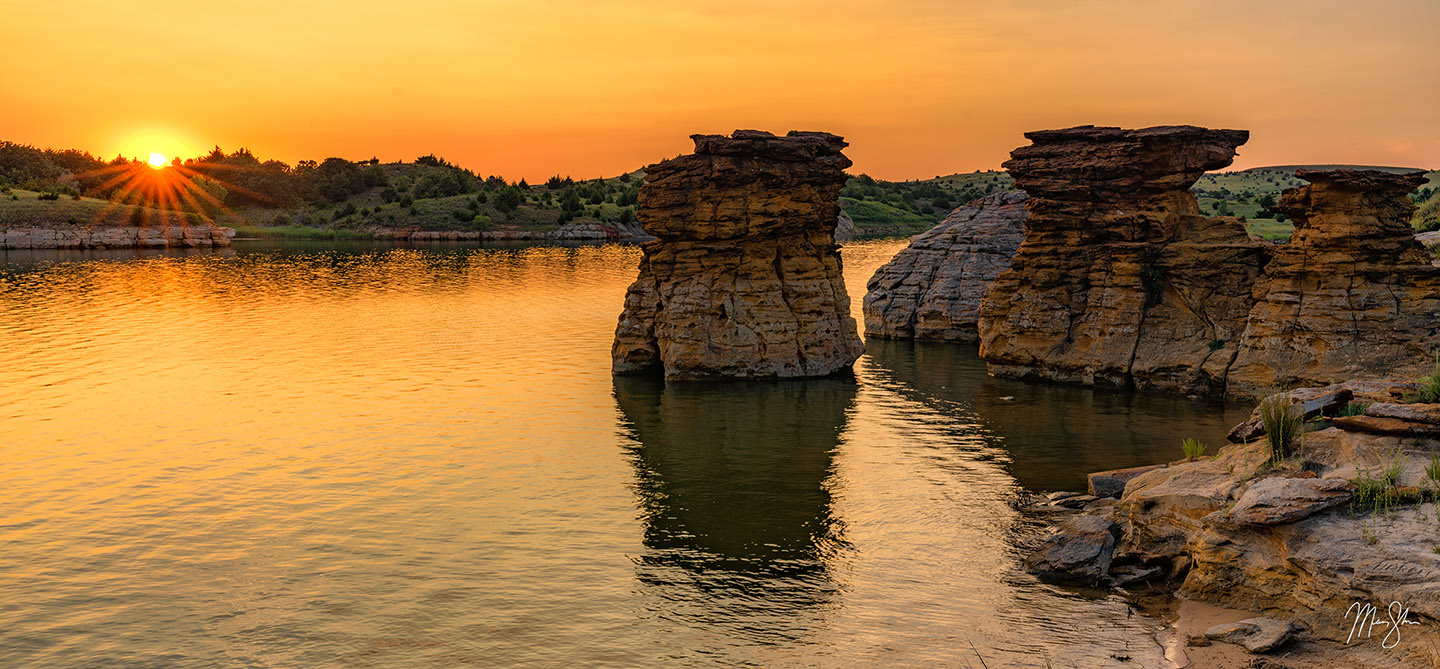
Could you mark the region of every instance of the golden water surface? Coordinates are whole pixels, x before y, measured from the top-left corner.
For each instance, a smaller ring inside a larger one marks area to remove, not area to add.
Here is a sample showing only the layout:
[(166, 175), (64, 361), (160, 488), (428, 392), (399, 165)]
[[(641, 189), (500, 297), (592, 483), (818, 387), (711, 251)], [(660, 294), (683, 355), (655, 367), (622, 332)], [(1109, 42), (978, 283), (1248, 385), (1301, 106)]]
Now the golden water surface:
[[(624, 292), (640, 257), (636, 247), (433, 248), (241, 243), (232, 251), (186, 254), (0, 252), (0, 666), (626, 666), (668, 664), (852, 665), (1093, 666), (1122, 655), (1159, 667), (1153, 620), (1131, 615), (1123, 601), (1041, 585), (1016, 566), (1049, 517), (1018, 509), (1028, 493), (1083, 488), (1086, 471), (1175, 459), (1183, 436), (1218, 440), (1236, 413), (1203, 403), (989, 379), (971, 347), (870, 341), (854, 380), (668, 385), (649, 379), (611, 379), (608, 350)], [(847, 281), (857, 317), (865, 279), (905, 243), (881, 240), (845, 246)]]

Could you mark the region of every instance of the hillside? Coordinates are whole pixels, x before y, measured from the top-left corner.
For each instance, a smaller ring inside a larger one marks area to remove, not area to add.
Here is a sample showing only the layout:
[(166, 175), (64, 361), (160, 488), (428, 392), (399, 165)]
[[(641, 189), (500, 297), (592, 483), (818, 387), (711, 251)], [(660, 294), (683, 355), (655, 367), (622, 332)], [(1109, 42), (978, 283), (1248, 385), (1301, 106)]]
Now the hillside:
[[(638, 170), (614, 177), (580, 180), (557, 176), (535, 185), (494, 175), (484, 177), (430, 154), (409, 162), (350, 161), (338, 158), (289, 164), (259, 158), (242, 148), (228, 154), (220, 150), (155, 171), (142, 163), (118, 158), (107, 163), (75, 150), (55, 151), (0, 141), (0, 187), (8, 189), (0, 201), (0, 225), (121, 224), (139, 216), (136, 207), (170, 209), (200, 224), (208, 220), (235, 228), (244, 237), (365, 237), (403, 230), (536, 233), (554, 231), (567, 224), (606, 229), (632, 228), (644, 173)], [(840, 203), (861, 237), (911, 236), (934, 226), (957, 206), (989, 194), (1013, 189), (1013, 181), (1004, 171), (976, 171), (894, 183), (861, 174), (850, 178), (840, 193)], [(1271, 211), (1282, 190), (1302, 184), (1294, 175), (1296, 169), (1350, 167), (1335, 165), (1288, 165), (1206, 174), (1193, 188), (1203, 214), (1240, 216), (1251, 233), (1269, 239), (1287, 238), (1292, 228), (1283, 215)], [(1414, 220), (1417, 229), (1440, 227), (1440, 172), (1429, 172), (1429, 183), (1411, 195), (1421, 207)], [(1396, 167), (1370, 167), (1390, 171), (1405, 171)]]

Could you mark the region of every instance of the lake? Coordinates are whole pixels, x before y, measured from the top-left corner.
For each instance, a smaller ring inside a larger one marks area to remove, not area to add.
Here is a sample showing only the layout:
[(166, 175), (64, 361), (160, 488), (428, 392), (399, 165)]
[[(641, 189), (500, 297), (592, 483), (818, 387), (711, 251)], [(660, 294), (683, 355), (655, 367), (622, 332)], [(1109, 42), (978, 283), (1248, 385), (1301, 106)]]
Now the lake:
[[(1098, 666), (1124, 658), (1163, 667), (1157, 620), (1133, 613), (1124, 601), (1041, 584), (1017, 566), (1053, 516), (1023, 509), (1029, 495), (1082, 487), (1088, 471), (1179, 459), (1182, 437), (1215, 443), (1249, 411), (1204, 402), (989, 378), (973, 347), (870, 340), (853, 379), (683, 384), (611, 376), (609, 346), (640, 252), (633, 245), (403, 248), (361, 243), (238, 242), (233, 249), (192, 253), (0, 251), (0, 664), (7, 666), (457, 666), (819, 665)], [(842, 248), (856, 320), (866, 280), (904, 241), (857, 241)]]

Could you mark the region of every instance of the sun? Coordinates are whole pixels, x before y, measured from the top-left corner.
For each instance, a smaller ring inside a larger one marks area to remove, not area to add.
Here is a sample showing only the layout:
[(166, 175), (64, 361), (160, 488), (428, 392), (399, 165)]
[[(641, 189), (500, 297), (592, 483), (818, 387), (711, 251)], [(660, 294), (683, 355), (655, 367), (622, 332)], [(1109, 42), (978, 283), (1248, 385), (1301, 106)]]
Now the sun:
[(167, 164), (167, 160), (166, 156), (157, 152), (153, 152), (149, 154), (148, 163), (153, 169), (163, 169)]

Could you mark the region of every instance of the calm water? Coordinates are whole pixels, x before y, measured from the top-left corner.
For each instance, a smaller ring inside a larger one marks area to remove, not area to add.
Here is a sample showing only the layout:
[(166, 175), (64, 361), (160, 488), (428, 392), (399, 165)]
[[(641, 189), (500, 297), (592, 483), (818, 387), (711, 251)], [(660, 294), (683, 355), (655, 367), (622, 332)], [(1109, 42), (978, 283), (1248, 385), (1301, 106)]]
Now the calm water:
[[(624, 246), (416, 249), (247, 244), (220, 253), (91, 255), (0, 251), (0, 665), (110, 666), (795, 665), (953, 665), (1104, 666), (1116, 654), (1161, 667), (1153, 620), (1129, 614), (1125, 603), (1040, 585), (1015, 565), (1047, 519), (1014, 508), (1025, 493), (1080, 488), (1085, 471), (1175, 459), (1185, 435), (1216, 441), (1239, 416), (1202, 403), (989, 379), (969, 347), (871, 342), (853, 380), (698, 385), (611, 378), (608, 345), (639, 250)], [(857, 318), (864, 282), (903, 242), (856, 242), (843, 251)]]

